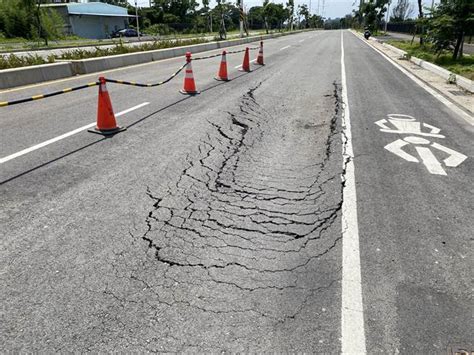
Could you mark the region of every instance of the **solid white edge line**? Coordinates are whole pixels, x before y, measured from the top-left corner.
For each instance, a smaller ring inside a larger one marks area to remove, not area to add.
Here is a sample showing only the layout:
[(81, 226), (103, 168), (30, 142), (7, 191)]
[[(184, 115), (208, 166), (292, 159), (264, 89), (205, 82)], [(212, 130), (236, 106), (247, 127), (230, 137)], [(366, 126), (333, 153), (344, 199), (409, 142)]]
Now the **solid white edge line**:
[(474, 117), (470, 115), (461, 109), (447, 99), (442, 95), (433, 89), (407, 70), (397, 63), (391, 58), (377, 48), (350, 31), (354, 36), (363, 42), (371, 48), (377, 52), (384, 58), (417, 84), (433, 96), (450, 109), (460, 116), (467, 122), (472, 125), (474, 125)]
[[(61, 140), (76, 134), (87, 129), (91, 128), (96, 125), (96, 121), (87, 125), (81, 127), (74, 130), (61, 135), (38, 144), (15, 153), (0, 159), (0, 165), (8, 161), (29, 153), (44, 147)], [(140, 108), (149, 104), (149, 102), (145, 102), (115, 114), (115, 117), (118, 117)]]
[(350, 112), (348, 99), (344, 55), (343, 31), (341, 31), (341, 80), (343, 109), (342, 126), (343, 155), (345, 171), (341, 177), (344, 184), (343, 192), (342, 215), (342, 283), (341, 318), (341, 354), (366, 354), (366, 344), (362, 292), (359, 240), (354, 162), (354, 156), (352, 142)]
[(286, 46), (279, 49), (282, 50), (292, 47), (291, 46), (291, 45)]

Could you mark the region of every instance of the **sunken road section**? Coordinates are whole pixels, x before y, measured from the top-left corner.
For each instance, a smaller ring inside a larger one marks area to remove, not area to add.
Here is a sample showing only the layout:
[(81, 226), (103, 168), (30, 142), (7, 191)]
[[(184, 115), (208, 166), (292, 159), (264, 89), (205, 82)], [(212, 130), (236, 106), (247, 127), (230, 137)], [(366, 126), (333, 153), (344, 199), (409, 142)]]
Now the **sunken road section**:
[[(122, 316), (125, 312), (139, 312), (144, 317), (137, 323), (145, 322), (153, 336), (149, 350), (166, 351), (207, 351), (312, 350), (298, 348), (298, 328), (302, 323), (314, 336), (313, 350), (319, 348), (323, 340), (337, 345), (339, 336), (339, 322), (330, 329), (324, 329), (318, 322), (329, 310), (336, 320), (339, 315), (340, 264), (342, 185), (342, 149), (340, 129), (341, 102), (338, 84), (321, 98), (323, 110), (312, 110), (313, 116), (295, 119), (281, 114), (284, 109), (260, 103), (258, 97), (260, 82), (242, 96), (235, 112), (227, 112), (218, 120), (207, 120), (208, 132), (195, 151), (188, 153), (183, 172), (159, 191), (148, 188), (146, 192), (150, 199), (150, 211), (144, 218), (146, 232), (140, 235), (130, 231), (135, 251), (145, 251), (146, 257), (133, 261), (127, 255), (130, 251), (118, 253), (114, 265), (119, 282), (107, 286), (105, 293), (120, 304)], [(139, 293), (123, 285), (130, 282), (141, 289)], [(332, 299), (331, 310), (325, 309), (323, 299)], [(220, 333), (220, 338), (206, 339), (206, 334)], [(246, 349), (244, 343), (255, 344)]]

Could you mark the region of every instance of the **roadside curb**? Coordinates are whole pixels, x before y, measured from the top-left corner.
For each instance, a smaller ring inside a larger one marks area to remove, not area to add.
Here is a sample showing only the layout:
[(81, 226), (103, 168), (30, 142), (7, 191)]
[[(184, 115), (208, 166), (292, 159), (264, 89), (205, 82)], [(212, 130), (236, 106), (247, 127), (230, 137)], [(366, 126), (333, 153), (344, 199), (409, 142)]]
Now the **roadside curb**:
[(131, 53), (110, 56), (91, 58), (79, 60), (67, 60), (49, 64), (0, 70), (0, 89), (6, 89), (76, 76), (77, 75), (89, 74), (117, 68), (124, 67), (176, 57), (182, 56), (188, 51), (194, 53), (198, 53), (228, 47), (240, 45), (257, 41), (305, 32), (305, 30), (288, 33), (277, 33), (220, 41), (208, 42), (195, 45), (169, 48), (156, 50)]
[(375, 41), (397, 53), (402, 57), (406, 58), (411, 62), (441, 77), (446, 80), (453, 80), (456, 85), (470, 93), (474, 93), (474, 83), (473, 81), (434, 64), (416, 57), (411, 56), (408, 58), (407, 52), (386, 43), (382, 40), (375, 38), (371, 38), (371, 40)]

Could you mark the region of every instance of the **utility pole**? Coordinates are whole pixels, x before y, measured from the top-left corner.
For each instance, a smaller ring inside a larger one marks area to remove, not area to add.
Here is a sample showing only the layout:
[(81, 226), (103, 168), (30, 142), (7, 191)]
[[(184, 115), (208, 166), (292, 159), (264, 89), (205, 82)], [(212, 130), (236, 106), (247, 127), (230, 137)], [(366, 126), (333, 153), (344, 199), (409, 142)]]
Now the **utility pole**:
[(136, 24), (138, 40), (140, 41), (140, 31), (139, 26), (138, 13), (138, 9), (137, 0), (135, 0), (135, 10)]
[(245, 36), (243, 35), (244, 29), (244, 19), (243, 4), (243, 0), (239, 0), (240, 19), (240, 38), (242, 38)]

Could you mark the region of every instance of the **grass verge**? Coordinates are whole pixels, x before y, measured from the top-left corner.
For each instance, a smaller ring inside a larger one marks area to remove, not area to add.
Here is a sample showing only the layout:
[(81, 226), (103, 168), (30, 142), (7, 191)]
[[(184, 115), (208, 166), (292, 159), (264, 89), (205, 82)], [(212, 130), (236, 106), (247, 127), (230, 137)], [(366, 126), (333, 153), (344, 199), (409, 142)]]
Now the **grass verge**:
[(411, 56), (436, 64), (452, 72), (465, 77), (471, 80), (474, 80), (474, 56), (470, 55), (464, 54), (462, 58), (458, 60), (453, 60), (451, 52), (443, 52), (438, 55), (434, 51), (430, 45), (421, 45), (417, 42), (412, 44), (408, 41), (390, 40), (387, 43), (405, 51)]

